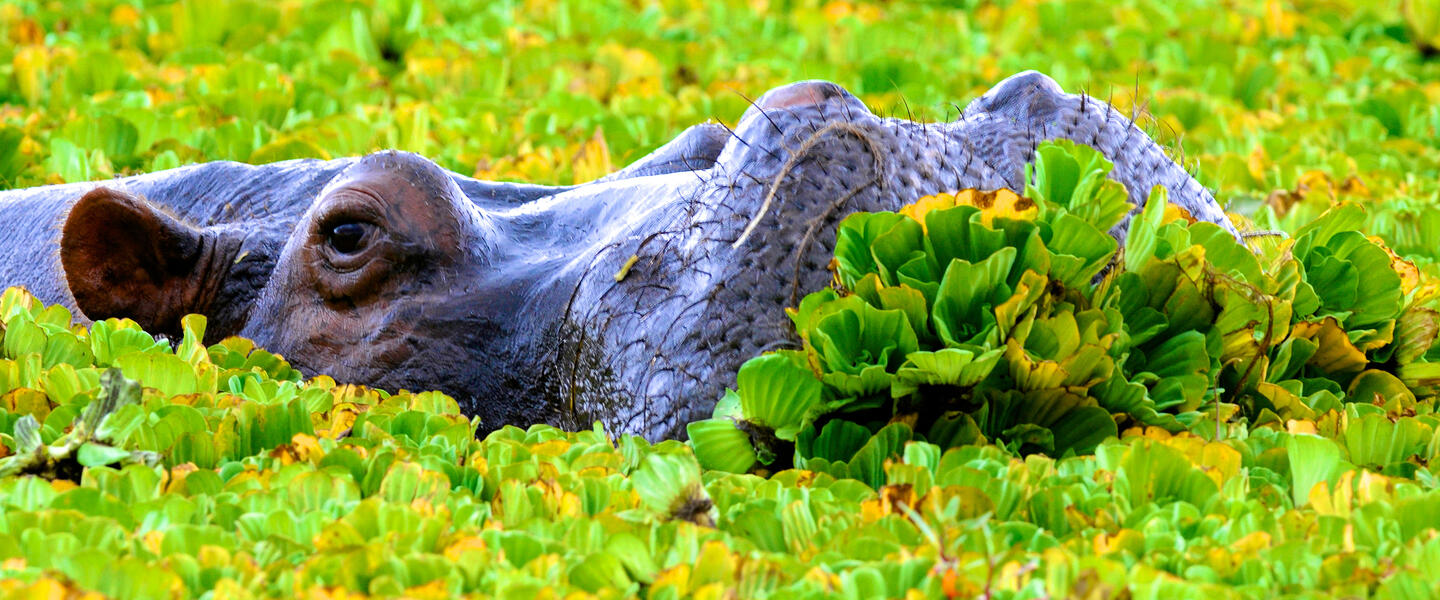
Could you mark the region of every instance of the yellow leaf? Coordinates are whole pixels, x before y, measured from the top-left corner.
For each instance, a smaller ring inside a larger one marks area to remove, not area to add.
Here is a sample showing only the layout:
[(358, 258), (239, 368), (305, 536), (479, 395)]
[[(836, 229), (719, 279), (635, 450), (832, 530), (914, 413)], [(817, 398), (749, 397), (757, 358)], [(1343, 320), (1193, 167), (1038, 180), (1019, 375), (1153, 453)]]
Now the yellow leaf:
[(1284, 387), (1268, 382), (1262, 382), (1256, 386), (1257, 392), (1269, 400), (1280, 417), (1287, 419), (1287, 427), (1296, 422), (1292, 419), (1314, 419), (1316, 415), (1312, 409), (1300, 398)]
[(1338, 191), (1341, 195), (1357, 196), (1362, 197), (1370, 197), (1370, 192), (1368, 188), (1358, 176), (1352, 175), (1344, 180), (1339, 186)]
[(1165, 204), (1164, 212), (1162, 216), (1162, 224), (1168, 223), (1174, 221), (1181, 221), (1192, 224), (1198, 221), (1188, 210), (1174, 202)]
[(232, 558), (230, 551), (221, 546), (209, 545), (202, 545), (199, 549), (196, 557), (199, 563), (202, 568), (215, 568), (226, 567), (230, 565)]
[(577, 184), (595, 180), (612, 172), (613, 168), (610, 151), (601, 130), (597, 128), (591, 138), (580, 145), (571, 157), (571, 163), (573, 182)]
[(140, 541), (143, 547), (148, 551), (158, 556), (161, 554), (161, 548), (165, 534), (163, 530), (152, 530), (142, 535)]
[(1252, 178), (1257, 182), (1264, 182), (1266, 179), (1266, 172), (1269, 168), (1271, 162), (1263, 146), (1256, 145), (1247, 158), (1247, 167)]
[(487, 547), (482, 538), (475, 536), (467, 536), (453, 542), (444, 549), (443, 554), (447, 560), (458, 563), (469, 554), (478, 553), (478, 556), (489, 556), (489, 552)]
[(900, 208), (899, 214), (907, 216), (920, 223), (924, 229), (925, 217), (930, 211), (951, 208), (955, 206), (955, 195), (951, 193), (941, 193), (922, 197)]
[(139, 21), (141, 16), (138, 10), (129, 4), (119, 4), (110, 12), (110, 20), (116, 26), (122, 28), (127, 28), (134, 27)]
[(690, 566), (686, 564), (679, 564), (657, 574), (651, 588), (652, 595), (658, 596), (661, 589), (665, 587), (670, 587), (676, 591), (675, 597), (688, 597), (688, 582), (690, 578)]
[(1232, 551), (1238, 554), (1251, 555), (1256, 555), (1262, 551), (1269, 548), (1273, 542), (1271, 536), (1268, 532), (1262, 531), (1255, 531), (1231, 543), (1229, 547)]
[(1296, 434), (1307, 434), (1318, 435), (1315, 421), (1305, 420), (1286, 420), (1287, 433)]
[(1319, 348), (1307, 363), (1329, 373), (1357, 373), (1363, 370), (1368, 361), (1362, 352), (1351, 343), (1346, 333), (1334, 317), (1327, 317), (1319, 322), (1307, 321), (1296, 324), (1293, 329), (1292, 337), (1309, 339), (1316, 342)]
[(345, 402), (334, 405), (328, 413), (317, 414), (313, 416), (315, 420), (315, 432), (317, 437), (325, 439), (338, 439), (343, 434), (347, 434), (353, 427), (359, 413), (363, 412), (362, 408), (350, 402)]
[(406, 589), (406, 598), (412, 598), (418, 600), (447, 600), (455, 596), (446, 585), (446, 579), (440, 578), (423, 585), (413, 587)]
[(862, 519), (867, 522), (873, 522), (891, 514), (904, 514), (898, 505), (915, 506), (916, 500), (912, 484), (907, 483), (902, 484), (888, 485), (882, 487), (876, 497), (862, 502), (861, 507)]
[(199, 470), (194, 464), (188, 462), (172, 468), (169, 473), (168, 481), (165, 487), (166, 493), (177, 493), (177, 491), (183, 489), (183, 482), (187, 479), (190, 474)]
[(1379, 236), (1367, 236), (1369, 240), (1385, 251), (1390, 256), (1391, 268), (1401, 277), (1402, 292), (1407, 296), (1420, 287), (1424, 280), (1424, 276), (1414, 263), (1402, 257), (1389, 248)]
[(297, 433), (292, 436), (291, 444), (295, 449), (300, 459), (306, 462), (317, 462), (324, 457), (325, 453), (320, 447), (316, 438), (310, 435), (302, 433)]
[(1002, 218), (1014, 220), (1032, 220), (1038, 216), (1038, 207), (1032, 200), (1011, 190), (1002, 188), (997, 190), (985, 191), (974, 189), (969, 189), (921, 197), (912, 203), (902, 207), (899, 212), (921, 223), (924, 231), (928, 233), (925, 223), (926, 216), (930, 211), (947, 209), (957, 206), (971, 206), (981, 209), (981, 223), (989, 227), (995, 218)]
[(704, 543), (694, 561), (695, 568), (690, 572), (689, 587), (696, 590), (696, 596), (700, 595), (700, 588), (707, 585), (727, 583), (737, 570), (738, 566), (736, 555), (721, 541), (713, 540)]
[(12, 42), (17, 46), (38, 46), (43, 45), (45, 37), (45, 32), (41, 25), (33, 19), (27, 18), (23, 18), (11, 25), (9, 35)]
[(0, 397), (0, 406), (7, 410), (10, 414), (25, 415), (32, 415), (39, 423), (44, 423), (52, 408), (50, 400), (44, 392), (27, 388), (20, 388), (12, 390)]
[(1149, 426), (1142, 428), (1133, 428), (1129, 431), (1146, 438), (1154, 439), (1163, 441), (1171, 439), (1174, 435), (1167, 430), (1157, 426)]
[(1123, 529), (1113, 534), (1101, 533), (1094, 538), (1092, 544), (1094, 553), (1101, 556), (1117, 552), (1128, 552), (1137, 557), (1144, 555), (1145, 540), (1143, 534), (1133, 529)]

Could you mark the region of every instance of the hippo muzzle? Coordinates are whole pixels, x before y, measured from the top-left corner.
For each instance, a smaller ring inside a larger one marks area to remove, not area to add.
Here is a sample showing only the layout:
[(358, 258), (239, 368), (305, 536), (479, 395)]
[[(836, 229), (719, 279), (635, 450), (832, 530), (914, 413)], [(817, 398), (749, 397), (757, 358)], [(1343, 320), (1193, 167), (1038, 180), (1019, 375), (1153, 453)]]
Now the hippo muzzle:
[[(186, 312), (202, 312), (211, 318), (210, 338), (239, 333), (284, 356), (305, 372), (391, 389), (442, 389), (490, 428), (544, 422), (575, 429), (599, 420), (609, 428), (655, 439), (678, 435), (688, 421), (708, 415), (743, 361), (763, 351), (798, 345), (784, 310), (828, 283), (836, 224), (851, 212), (896, 209), (925, 195), (971, 188), (1024, 190), (1024, 167), (1041, 141), (1065, 137), (1097, 148), (1116, 164), (1112, 174), (1138, 203), (1157, 184), (1192, 215), (1235, 231), (1212, 197), (1129, 119), (1101, 101), (1065, 93), (1045, 75), (1027, 71), (1007, 79), (968, 106), (954, 122), (925, 124), (878, 117), (846, 90), (829, 82), (806, 81), (774, 89), (757, 100), (731, 131), (718, 124), (697, 125), (650, 156), (608, 177), (583, 185), (556, 188), (480, 182), (447, 171), (416, 155), (388, 151), (360, 158), (251, 167), (224, 165), (236, 175), (226, 187), (209, 184), (200, 166), (186, 174), (144, 176), (85, 189), (60, 185), (80, 198), (63, 218), (58, 266), (66, 285), (44, 299), (72, 304), (92, 319), (129, 315), (153, 331), (174, 332)], [(0, 282), (47, 290), (42, 276), (0, 267)], [(265, 186), (265, 172), (283, 183)]]

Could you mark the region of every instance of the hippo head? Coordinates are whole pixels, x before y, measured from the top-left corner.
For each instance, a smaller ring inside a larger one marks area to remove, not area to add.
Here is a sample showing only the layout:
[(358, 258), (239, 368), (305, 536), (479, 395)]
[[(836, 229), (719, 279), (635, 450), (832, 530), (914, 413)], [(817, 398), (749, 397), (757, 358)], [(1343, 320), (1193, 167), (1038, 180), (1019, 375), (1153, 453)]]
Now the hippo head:
[(496, 247), (505, 240), (492, 215), (463, 193), (452, 174), (420, 156), (398, 152), (382, 152), (351, 161), (310, 198), (296, 217), (275, 223), (253, 222), (195, 227), (142, 198), (110, 188), (98, 188), (84, 195), (69, 212), (61, 239), (61, 259), (75, 302), (89, 318), (132, 317), (151, 331), (176, 336), (181, 316), (195, 311), (209, 316), (208, 341), (232, 334), (243, 335), (282, 355), (303, 372), (390, 389), (447, 389), (463, 400), (465, 376), (506, 366), (496, 361), (498, 333), (516, 319), (508, 284), (520, 279), (514, 264), (507, 273), (495, 273)]
[(284, 189), (274, 207), (255, 207), (251, 217), (195, 226), (138, 197), (110, 189), (92, 190), (72, 209), (61, 239), (61, 260), (76, 304), (88, 317), (131, 316), (153, 331), (174, 332), (186, 312), (202, 312), (211, 318), (211, 337), (240, 333), (285, 356), (305, 372), (391, 389), (440, 389), (489, 427), (544, 422), (575, 428), (600, 420), (610, 428), (659, 438), (678, 434), (689, 420), (706, 416), (743, 361), (763, 351), (797, 344), (784, 309), (828, 282), (835, 227), (850, 212), (896, 209), (924, 195), (970, 188), (1023, 190), (1025, 164), (1043, 139), (1068, 138), (1096, 147), (1117, 165), (1112, 173), (1137, 200), (1158, 184), (1195, 217), (1231, 227), (1211, 196), (1124, 115), (1089, 97), (1065, 94), (1050, 78), (1030, 71), (1005, 80), (947, 124), (924, 124), (878, 117), (844, 89), (827, 82), (800, 82), (768, 92), (730, 129), (711, 124), (696, 126), (654, 154), (607, 178), (575, 187), (545, 188), (481, 182), (453, 174), (416, 155), (387, 151), (356, 160), (330, 161), (318, 189)]
[(382, 153), (364, 157), (345, 170), (321, 191), (289, 235), (241, 333), (287, 356), (302, 371), (329, 374), (341, 381), (354, 381), (392, 388), (436, 385), (485, 365), (486, 338), (506, 315), (493, 309), (504, 297), (490, 274), (501, 235), (491, 218), (466, 196), (446, 171), (415, 155)]

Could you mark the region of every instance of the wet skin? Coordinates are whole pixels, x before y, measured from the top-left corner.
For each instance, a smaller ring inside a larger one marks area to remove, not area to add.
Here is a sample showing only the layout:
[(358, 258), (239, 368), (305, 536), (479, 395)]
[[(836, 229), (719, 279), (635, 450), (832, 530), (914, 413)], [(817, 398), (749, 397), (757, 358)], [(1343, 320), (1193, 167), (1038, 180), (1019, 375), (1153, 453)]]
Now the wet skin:
[(797, 344), (784, 309), (827, 282), (836, 224), (852, 211), (894, 210), (924, 195), (961, 189), (1023, 189), (1023, 167), (1040, 141), (1066, 137), (1098, 148), (1117, 165), (1113, 174), (1137, 200), (1158, 184), (1194, 216), (1233, 229), (1211, 196), (1125, 116), (1093, 98), (1068, 95), (1046, 76), (1029, 71), (1009, 78), (969, 105), (957, 121), (930, 125), (877, 117), (846, 91), (827, 82), (801, 82), (767, 92), (731, 131), (717, 124), (698, 125), (640, 162), (596, 182), (566, 188), (485, 182), (453, 174), (414, 154), (385, 151), (357, 159), (287, 162), (261, 166), (211, 163), (111, 181), (1, 192), (0, 286), (24, 285), (45, 301), (66, 304), (92, 319), (129, 316), (153, 332), (176, 334), (181, 316), (195, 311), (209, 317), (209, 342), (237, 333), (283, 355), (304, 372), (390, 389), (442, 389), (490, 428), (545, 422), (575, 429), (600, 420), (610, 430), (639, 433), (654, 439), (678, 435), (689, 420), (706, 417), (742, 362), (758, 353)]

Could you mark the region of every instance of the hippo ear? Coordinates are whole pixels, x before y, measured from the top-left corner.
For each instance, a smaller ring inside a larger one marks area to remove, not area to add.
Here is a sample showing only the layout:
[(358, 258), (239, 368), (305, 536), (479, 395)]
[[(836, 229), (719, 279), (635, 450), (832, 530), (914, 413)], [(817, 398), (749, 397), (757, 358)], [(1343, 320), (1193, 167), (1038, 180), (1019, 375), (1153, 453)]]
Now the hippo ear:
[(81, 311), (92, 320), (128, 316), (152, 333), (174, 334), (180, 332), (180, 319), (187, 313), (204, 311), (199, 299), (207, 296), (204, 259), (213, 253), (204, 233), (162, 212), (141, 198), (112, 189), (98, 188), (84, 195), (72, 208), (63, 227), (60, 243), (60, 258), (69, 287)]

